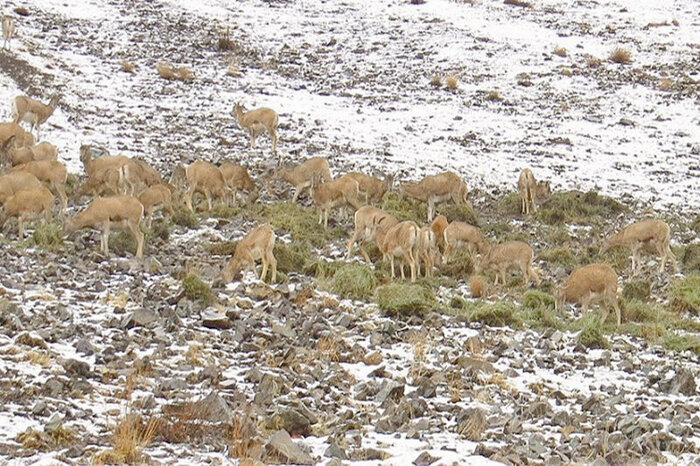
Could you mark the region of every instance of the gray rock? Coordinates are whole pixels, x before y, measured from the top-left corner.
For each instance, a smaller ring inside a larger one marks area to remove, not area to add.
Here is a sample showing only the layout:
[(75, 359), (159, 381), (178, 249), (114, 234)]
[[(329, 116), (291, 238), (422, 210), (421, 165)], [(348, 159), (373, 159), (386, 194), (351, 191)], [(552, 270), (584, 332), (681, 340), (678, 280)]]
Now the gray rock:
[(213, 391), (206, 397), (194, 404), (194, 412), (199, 413), (199, 418), (211, 422), (215, 422), (228, 423), (232, 422), (234, 417), (233, 412), (226, 401), (219, 396), (217, 392)]
[(275, 427), (284, 429), (286, 431), (291, 435), (302, 435), (307, 436), (310, 432), (311, 421), (298, 410), (290, 408), (282, 408), (273, 415), (271, 425)]
[(92, 372), (88, 363), (81, 361), (73, 359), (66, 359), (61, 362), (61, 364), (68, 374), (70, 375), (87, 378), (93, 376)]
[(42, 390), (43, 393), (50, 396), (55, 397), (65, 392), (66, 388), (64, 382), (57, 377), (54, 376), (47, 379)]
[(677, 370), (673, 377), (666, 383), (662, 383), (662, 389), (667, 392), (673, 394), (677, 394), (679, 393), (688, 396), (694, 396), (697, 392), (697, 387), (694, 376), (690, 371), (682, 367), (681, 369)]
[(379, 392), (375, 397), (375, 401), (381, 404), (386, 400), (390, 398), (397, 401), (404, 395), (404, 384), (391, 380), (387, 380), (384, 384)]
[(292, 441), (290, 435), (284, 430), (279, 430), (271, 435), (266, 446), (268, 453), (279, 458), (284, 462), (296, 464), (312, 465), (316, 463), (312, 457), (293, 442)]
[(201, 317), (202, 325), (205, 327), (215, 329), (229, 329), (233, 327), (233, 323), (226, 314), (223, 314), (214, 308), (210, 307), (201, 312)]
[(54, 413), (44, 426), (44, 432), (51, 434), (58, 431), (61, 427), (63, 423), (63, 419), (58, 413)]
[(87, 338), (82, 338), (73, 345), (76, 351), (85, 355), (91, 355), (96, 353), (97, 349)]
[(47, 414), (48, 410), (48, 404), (44, 401), (38, 401), (32, 409), (32, 414), (38, 416)]
[(425, 398), (431, 398), (436, 397), (437, 385), (432, 379), (427, 377), (423, 377), (420, 381), (417, 388), (415, 392), (418, 396)]
[(417, 466), (428, 466), (437, 461), (439, 458), (431, 456), (427, 451), (424, 451), (411, 463)]
[(281, 325), (277, 323), (272, 323), (272, 332), (281, 335), (290, 339), (294, 339), (296, 336), (296, 332), (291, 328), (287, 325)]
[(342, 448), (336, 443), (332, 442), (325, 451), (324, 454), (325, 457), (337, 458), (341, 460), (347, 460), (348, 458), (346, 451)]
[(122, 319), (120, 324), (121, 328), (125, 329), (132, 328), (138, 326), (148, 327), (158, 321), (159, 317), (156, 313), (145, 309), (140, 309), (133, 312), (127, 313)]

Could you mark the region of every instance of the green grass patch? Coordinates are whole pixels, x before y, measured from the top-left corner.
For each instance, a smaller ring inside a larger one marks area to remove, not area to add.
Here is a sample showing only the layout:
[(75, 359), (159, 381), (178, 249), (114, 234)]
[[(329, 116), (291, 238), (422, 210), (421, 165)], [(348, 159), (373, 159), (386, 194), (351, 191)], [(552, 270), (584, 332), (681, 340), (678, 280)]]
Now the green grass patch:
[(382, 210), (396, 217), (399, 222), (410, 220), (412, 220), (422, 224), (427, 218), (427, 203), (414, 200), (405, 196), (402, 199), (397, 193), (391, 192), (386, 195), (382, 206)]
[(459, 315), (463, 315), (469, 322), (480, 322), (486, 325), (494, 327), (502, 327), (506, 326), (519, 327), (521, 322), (516, 313), (516, 307), (513, 302), (504, 300), (498, 301), (493, 303), (481, 300), (465, 301), (461, 309), (454, 312)]
[(677, 313), (688, 312), (695, 314), (700, 314), (700, 275), (694, 274), (674, 282), (671, 287), (669, 293), (669, 306), (672, 311)]
[(476, 259), (468, 251), (466, 247), (460, 247), (452, 250), (448, 258), (447, 263), (443, 263), (438, 267), (440, 275), (443, 275), (459, 279), (466, 278), (474, 272), (476, 264)]
[(699, 235), (700, 235), (700, 215), (698, 215), (690, 224), (690, 228), (694, 231)]
[(496, 200), (495, 207), (498, 213), (504, 216), (510, 217), (519, 215), (521, 212), (521, 201), (519, 193), (513, 192), (509, 192)]
[(560, 246), (556, 247), (549, 247), (542, 250), (537, 253), (537, 256), (541, 259), (550, 264), (557, 264), (562, 266), (568, 270), (572, 270), (579, 264), (578, 257), (568, 246)]
[(265, 207), (262, 214), (269, 223), (274, 227), (275, 231), (282, 230), (290, 234), (293, 241), (309, 241), (313, 246), (318, 247), (325, 246), (330, 240), (348, 236), (344, 228), (336, 227), (323, 228), (323, 225), (318, 223), (318, 216), (316, 211), (310, 209), (306, 209), (290, 201), (271, 203)]
[(195, 214), (185, 207), (183, 206), (178, 206), (174, 209), (174, 213), (172, 217), (172, 222), (177, 225), (190, 229), (198, 227), (199, 222)]
[(281, 241), (276, 241), (273, 253), (277, 261), (277, 266), (278, 270), (287, 275), (290, 273), (303, 273), (315, 264), (317, 259), (315, 252), (308, 241), (293, 241), (289, 243), (285, 243)]
[(537, 233), (537, 238), (547, 244), (554, 245), (565, 245), (571, 240), (571, 236), (566, 226), (557, 225), (559, 226), (551, 226), (544, 228), (538, 228)]
[(80, 179), (77, 175), (72, 173), (68, 173), (66, 178), (65, 189), (67, 195), (70, 196), (73, 194), (80, 184)]
[(439, 205), (436, 209), (439, 214), (445, 215), (450, 222), (458, 221), (465, 222), (474, 226), (479, 226), (479, 219), (477, 214), (471, 205), (449, 203)]
[(120, 231), (115, 233), (110, 234), (109, 241), (109, 250), (122, 257), (126, 256), (129, 254), (136, 254), (137, 248), (137, 242), (131, 232)]
[(650, 304), (635, 298), (622, 302), (621, 310), (625, 316), (625, 320), (633, 322), (651, 322), (655, 323), (664, 322), (670, 322), (673, 320), (673, 316), (656, 304)]
[(221, 202), (217, 202), (213, 204), (212, 209), (208, 211), (208, 217), (227, 219), (233, 218), (241, 214), (243, 210), (243, 208), (239, 206), (231, 206), (225, 203)]
[(374, 295), (375, 301), (380, 309), (392, 315), (396, 315), (410, 313), (424, 313), (436, 306), (435, 298), (432, 292), (427, 288), (419, 285), (409, 284), (392, 283), (377, 288)]
[(547, 224), (553, 225), (574, 223), (579, 224), (592, 224), (596, 220), (600, 222), (606, 221), (618, 214), (628, 211), (628, 207), (609, 197), (600, 195), (594, 191), (585, 192), (575, 191), (555, 192), (541, 206), (536, 215), (537, 219)]
[(598, 316), (588, 312), (582, 319), (582, 327), (577, 339), (579, 343), (589, 348), (609, 348), (609, 343), (603, 332), (603, 324)]
[(239, 241), (220, 241), (218, 242), (211, 242), (204, 246), (204, 249), (209, 253), (215, 255), (228, 256), (232, 256)]
[(165, 242), (169, 241), (171, 224), (169, 220), (162, 218), (160, 218), (153, 221), (150, 228), (143, 227), (146, 237), (147, 242), (151, 239), (158, 239)]
[(644, 280), (629, 280), (625, 282), (622, 295), (624, 299), (629, 300), (636, 300), (644, 302), (650, 298), (651, 292), (651, 286), (649, 282)]
[(687, 351), (691, 351), (697, 355), (700, 355), (700, 338), (694, 335), (684, 334), (681, 335), (672, 333), (668, 333), (662, 338), (662, 343), (664, 347), (670, 350), (680, 352)]
[(206, 305), (211, 305), (214, 301), (214, 294), (211, 289), (210, 285), (205, 282), (194, 272), (190, 271), (182, 281), (184, 296), (192, 301), (196, 301)]
[(685, 273), (700, 273), (700, 243), (691, 243), (685, 247), (682, 256), (680, 256), (680, 262), (682, 266)]
[(378, 282), (373, 270), (368, 264), (348, 263), (339, 267), (332, 276), (330, 280), (330, 290), (343, 298), (359, 300), (368, 300), (374, 292), (377, 286)]
[(47, 222), (43, 221), (38, 225), (37, 225), (31, 237), (31, 242), (37, 246), (47, 250), (51, 250), (54, 251), (60, 249), (63, 245), (62, 229), (61, 226), (54, 222)]
[(482, 229), (482, 233), (488, 238), (496, 239), (494, 241), (499, 243), (505, 241), (507, 237), (512, 234), (513, 228), (511, 224), (507, 222), (503, 221), (496, 221), (484, 225)]

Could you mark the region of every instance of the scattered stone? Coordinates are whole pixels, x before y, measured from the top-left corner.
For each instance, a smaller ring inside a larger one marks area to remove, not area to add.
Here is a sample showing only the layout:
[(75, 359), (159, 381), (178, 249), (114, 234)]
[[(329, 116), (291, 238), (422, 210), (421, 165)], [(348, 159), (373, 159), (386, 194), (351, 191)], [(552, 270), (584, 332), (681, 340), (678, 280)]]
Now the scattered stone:
[(277, 323), (273, 323), (272, 328), (273, 333), (278, 334), (290, 339), (294, 339), (296, 336), (296, 332), (286, 324), (287, 325), (281, 325)]
[(688, 396), (694, 396), (697, 392), (697, 387), (694, 376), (690, 371), (685, 368), (681, 368), (676, 371), (672, 378), (659, 384), (661, 389), (666, 392), (673, 394), (682, 394)]
[(207, 397), (195, 403), (194, 412), (198, 412), (198, 418), (211, 422), (230, 423), (233, 421), (234, 416), (233, 412), (226, 401), (219, 396), (217, 392), (213, 391)]
[(222, 314), (216, 308), (210, 307), (202, 311), (201, 315), (202, 325), (205, 327), (215, 329), (229, 329), (233, 327), (233, 323), (226, 314)]
[(363, 361), (365, 365), (378, 365), (382, 363), (383, 361), (383, 357), (380, 351), (375, 351), (366, 355), (363, 359)]
[(428, 466), (437, 461), (440, 458), (434, 457), (427, 452), (428, 451), (424, 451), (411, 463), (417, 466)]
[(144, 309), (140, 309), (133, 312), (129, 312), (122, 318), (120, 326), (124, 329), (132, 328), (137, 326), (148, 327), (158, 321), (159, 317), (155, 312)]
[(61, 361), (61, 364), (68, 374), (71, 375), (85, 378), (89, 378), (93, 375), (91, 370), (89, 364), (85, 362), (73, 359), (68, 359)]
[(283, 429), (291, 435), (301, 435), (305, 436), (310, 434), (311, 421), (298, 410), (290, 408), (282, 408), (273, 415), (269, 424), (268, 428), (273, 429)]
[(329, 446), (324, 452), (324, 456), (327, 457), (337, 458), (341, 460), (347, 460), (348, 458), (346, 451), (336, 443), (332, 442)]
[(266, 445), (266, 449), (269, 455), (282, 461), (294, 464), (311, 465), (316, 464), (315, 460), (292, 441), (290, 435), (284, 430), (279, 430), (270, 436)]
[(404, 391), (405, 385), (401, 383), (396, 382), (392, 380), (387, 380), (384, 384), (379, 392), (375, 397), (375, 401), (379, 403), (379, 404), (383, 404), (386, 400), (390, 398), (397, 402), (404, 395)]
[(15, 344), (20, 345), (36, 348), (47, 349), (48, 345), (41, 336), (29, 333), (30, 332), (21, 332), (15, 339)]

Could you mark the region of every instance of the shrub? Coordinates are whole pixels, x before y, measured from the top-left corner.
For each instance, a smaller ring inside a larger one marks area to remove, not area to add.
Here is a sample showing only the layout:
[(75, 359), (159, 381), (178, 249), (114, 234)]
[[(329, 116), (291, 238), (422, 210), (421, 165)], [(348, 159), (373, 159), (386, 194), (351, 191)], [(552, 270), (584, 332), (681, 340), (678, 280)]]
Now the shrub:
[(609, 343), (607, 339), (603, 334), (602, 327), (603, 324), (598, 316), (589, 313), (583, 317), (583, 326), (577, 338), (579, 343), (589, 348), (605, 348), (609, 347)]
[(184, 296), (192, 301), (198, 301), (205, 305), (209, 305), (213, 303), (214, 299), (214, 295), (208, 283), (204, 282), (195, 272), (190, 271), (182, 281)]
[(636, 299), (634, 300), (644, 301), (648, 300), (651, 295), (651, 286), (648, 281), (642, 280), (628, 280), (622, 290), (622, 297), (628, 300)]
[(466, 309), (467, 313), (467, 317), (470, 322), (480, 322), (486, 325), (494, 327), (500, 327), (519, 324), (519, 322), (515, 316), (515, 305), (509, 301), (502, 300), (494, 303), (484, 302), (486, 301), (467, 303)]
[(170, 232), (170, 222), (166, 219), (160, 218), (162, 219), (157, 219), (152, 222), (151, 228), (147, 229), (146, 233), (147, 241), (151, 238), (156, 238), (162, 241), (167, 242), (169, 238)]
[(100, 453), (95, 455), (93, 463), (97, 465), (110, 464), (124, 464), (147, 463), (146, 458), (143, 452), (144, 448), (151, 442), (160, 422), (157, 418), (152, 418), (145, 424), (139, 415), (127, 414), (119, 423), (116, 427), (113, 436), (113, 447)]
[(216, 242), (210, 243), (204, 246), (204, 249), (209, 253), (215, 255), (228, 256), (232, 256), (235, 251), (235, 248), (239, 241), (220, 241)]
[(430, 80), (430, 84), (435, 87), (440, 87), (442, 83), (442, 79), (440, 75), (436, 74), (435, 74), (431, 76)]
[(59, 249), (63, 244), (62, 229), (56, 222), (43, 222), (36, 227), (32, 235), (31, 240), (34, 244), (44, 249), (51, 250)]
[(272, 254), (276, 257), (278, 271), (288, 275), (290, 273), (303, 273), (313, 262), (315, 255), (308, 241), (294, 241), (287, 243), (277, 240)]
[(686, 246), (680, 261), (683, 266), (683, 268), (686, 273), (693, 272), (700, 272), (700, 243), (693, 243), (687, 246)]
[(538, 257), (548, 263), (560, 265), (567, 269), (573, 269), (578, 263), (579, 258), (574, 253), (567, 245), (562, 247), (552, 247), (541, 250), (538, 254)]
[(122, 257), (130, 253), (135, 254), (137, 249), (137, 243), (132, 233), (130, 232), (120, 231), (110, 235), (109, 242), (109, 250)]
[(609, 56), (609, 60), (615, 63), (626, 64), (630, 63), (632, 61), (632, 57), (631, 53), (628, 49), (620, 47), (616, 47), (616, 48), (612, 50)]
[(445, 82), (448, 89), (452, 90), (456, 90), (458, 86), (458, 81), (457, 77), (453, 75), (450, 75), (445, 78)]
[(369, 299), (377, 285), (377, 280), (371, 267), (364, 264), (348, 264), (340, 267), (334, 274), (331, 281), (331, 291), (345, 298), (360, 300), (364, 300)]
[(662, 340), (663, 346), (670, 350), (680, 352), (687, 351), (691, 351), (697, 355), (700, 355), (700, 338), (694, 335), (686, 334), (678, 335), (680, 334), (667, 333)]
[(638, 322), (651, 322), (655, 323), (669, 320), (668, 316), (664, 310), (654, 305), (646, 303), (639, 299), (635, 298), (631, 298), (629, 301), (623, 302), (623, 310), (627, 321)]
[(405, 196), (401, 199), (397, 193), (392, 192), (386, 195), (381, 209), (386, 212), (395, 216), (399, 222), (409, 220), (421, 222), (427, 218), (427, 204), (413, 200)]
[(394, 283), (378, 287), (375, 292), (375, 301), (382, 310), (390, 314), (419, 313), (423, 313), (432, 308), (435, 304), (435, 298), (432, 292), (428, 289), (419, 285), (414, 285)]
[(459, 221), (465, 222), (478, 227), (479, 225), (479, 220), (477, 215), (471, 205), (449, 203), (441, 206), (440, 205), (439, 212), (447, 217), (450, 222)]
[(566, 57), (568, 53), (566, 49), (567, 48), (565, 48), (561, 46), (556, 46), (553, 51), (554, 54), (559, 56), (562, 57)]
[(487, 92), (486, 96), (486, 100), (487, 100), (494, 102), (499, 102), (503, 100), (503, 98), (498, 90), (491, 90)]
[(677, 313), (686, 312), (690, 312), (694, 314), (700, 314), (700, 275), (694, 274), (673, 283), (670, 292), (670, 300), (669, 304), (672, 311)]
[(529, 290), (524, 293), (522, 299), (523, 308), (530, 309), (545, 308), (554, 309), (555, 305), (555, 299), (551, 294), (537, 290)]
[(293, 241), (307, 241), (316, 247), (321, 247), (326, 245), (329, 240), (342, 237), (346, 234), (343, 228), (324, 228), (318, 224), (318, 217), (314, 211), (303, 208), (297, 204), (290, 201), (271, 203), (263, 209), (263, 215), (276, 231), (280, 229), (290, 234)]
[(475, 266), (475, 258), (471, 255), (466, 247), (460, 247), (452, 250), (447, 262), (440, 265), (439, 269), (442, 274), (449, 277), (460, 278), (469, 276), (474, 272)]
[(550, 225), (568, 223), (591, 224), (596, 219), (600, 222), (610, 219), (616, 215), (628, 211), (627, 207), (612, 198), (602, 196), (595, 192), (567, 191), (569, 192), (554, 192), (550, 198), (544, 202), (536, 214), (536, 218)]
[(172, 222), (177, 225), (187, 228), (196, 228), (198, 225), (198, 220), (195, 214), (185, 207), (180, 206), (175, 208), (174, 216), (173, 214), (172, 218)]

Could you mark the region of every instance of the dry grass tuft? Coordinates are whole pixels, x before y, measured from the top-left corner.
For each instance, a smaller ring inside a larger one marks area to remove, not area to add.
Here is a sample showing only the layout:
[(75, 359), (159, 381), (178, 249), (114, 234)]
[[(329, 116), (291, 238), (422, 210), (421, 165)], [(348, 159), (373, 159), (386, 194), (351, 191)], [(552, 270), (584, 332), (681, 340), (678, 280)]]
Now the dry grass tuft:
[(486, 284), (483, 277), (476, 275), (470, 278), (468, 284), (471, 294), (473, 298), (480, 298), (485, 296), (486, 292)]
[(51, 363), (51, 359), (48, 353), (43, 351), (32, 351), (25, 352), (25, 360), (33, 364), (43, 367), (49, 367)]
[(447, 379), (448, 391), (452, 403), (456, 403), (461, 401), (462, 397), (462, 390), (464, 386), (461, 376), (459, 371), (454, 371), (447, 374), (446, 379)]
[(609, 60), (615, 63), (624, 64), (631, 63), (632, 59), (632, 54), (628, 49), (621, 47), (617, 47), (613, 49), (609, 56)]
[(147, 463), (147, 459), (143, 453), (144, 448), (151, 442), (161, 421), (156, 418), (150, 418), (148, 422), (144, 422), (140, 415), (132, 414), (126, 414), (116, 426), (112, 439), (113, 443), (113, 447), (97, 454), (93, 459), (93, 464), (97, 465), (112, 464), (120, 464)]
[[(251, 418), (251, 409), (249, 405), (240, 415), (235, 417), (229, 431), (229, 439), (230, 447), (229, 452), (230, 456), (244, 460), (250, 458), (253, 454), (255, 450), (260, 450), (262, 443), (256, 423)], [(244, 464), (243, 460), (240, 464)]]
[(185, 358), (188, 363), (192, 365), (197, 366), (202, 364), (200, 358), (202, 354), (202, 350), (203, 348), (201, 344), (195, 343), (190, 343), (187, 350), (185, 354)]
[(495, 102), (499, 102), (503, 100), (503, 98), (498, 90), (492, 90), (487, 92), (486, 98), (487, 100)]
[(237, 49), (236, 45), (230, 38), (230, 31), (228, 27), (222, 32), (218, 40), (218, 49), (221, 51), (231, 51)]
[(336, 362), (340, 360), (340, 355), (338, 347), (338, 340), (335, 334), (330, 334), (321, 337), (317, 343), (317, 350), (320, 352), (331, 361)]
[(463, 415), (460, 415), (461, 419), (458, 419), (457, 433), (462, 437), (474, 441), (480, 441), (488, 425), (488, 421), (483, 410), (479, 408), (468, 408)]
[(229, 61), (226, 74), (233, 77), (240, 77), (241, 75), (239, 66), (239, 62), (237, 59), (233, 58)]
[(409, 371), (409, 376), (415, 380), (424, 375), (426, 363), (427, 363), (427, 353), (430, 348), (430, 343), (427, 337), (423, 334), (414, 333), (409, 339), (409, 343), (412, 345), (413, 355), (413, 359)]
[(172, 65), (166, 62), (159, 62), (156, 66), (156, 70), (161, 77), (165, 79), (175, 79), (175, 73)]
[(121, 67), (123, 71), (130, 73), (134, 73), (135, 71), (136, 66), (131, 62), (123, 58), (120, 62)]
[(572, 76), (573, 74), (572, 70), (570, 68), (566, 67), (565, 67), (560, 70), (561, 74), (565, 76)]
[(527, 8), (532, 8), (532, 3), (526, 1), (520, 0), (504, 0), (504, 4), (509, 5)]
[(456, 90), (458, 86), (458, 78), (454, 75), (450, 75), (445, 78), (445, 83), (448, 89), (452, 90)]
[(668, 91), (672, 90), (673, 82), (672, 78), (666, 77), (665, 77), (660, 79), (658, 86), (660, 90), (664, 91)]
[(566, 57), (568, 54), (567, 49), (561, 46), (556, 46), (553, 51), (554, 54), (561, 57)]
[(440, 75), (436, 74), (435, 74), (431, 76), (430, 80), (430, 84), (435, 87), (440, 87), (442, 84), (442, 79)]
[(590, 54), (585, 54), (584, 58), (587, 66), (591, 68), (595, 68), (601, 65), (602, 61), (601, 59)]

